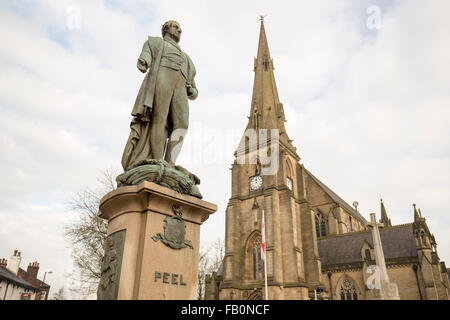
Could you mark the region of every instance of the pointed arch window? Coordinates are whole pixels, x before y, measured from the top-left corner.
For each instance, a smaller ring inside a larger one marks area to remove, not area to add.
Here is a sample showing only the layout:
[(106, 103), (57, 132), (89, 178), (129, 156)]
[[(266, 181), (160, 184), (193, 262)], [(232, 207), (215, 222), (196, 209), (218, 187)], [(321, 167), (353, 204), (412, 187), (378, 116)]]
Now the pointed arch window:
[(253, 125), (255, 130), (258, 130), (259, 128), (259, 117), (258, 112), (255, 104), (255, 108), (253, 116)]
[(324, 216), (322, 212), (318, 211), (315, 216), (316, 232), (317, 237), (322, 237), (327, 235), (327, 220), (325, 216)]
[(327, 234), (326, 222), (325, 219), (322, 218), (320, 225), (321, 225), (321, 236), (326, 236)]
[(366, 249), (365, 252), (365, 256), (366, 260), (370, 261), (372, 260), (371, 253), (369, 249)]
[(293, 181), (294, 177), (292, 167), (290, 162), (289, 159), (286, 159), (285, 165), (286, 171), (286, 184), (287, 188), (291, 191), (293, 191)]
[(256, 237), (255, 238), (253, 242), (252, 259), (253, 265), (252, 263), (253, 269), (253, 280), (261, 280), (263, 279), (264, 269), (261, 252), (261, 243), (260, 238)]
[(425, 232), (422, 230), (421, 229), (420, 236), (420, 240), (421, 246), (427, 246), (426, 238), (425, 236)]
[(320, 225), (320, 221), (318, 216), (316, 213), (315, 218), (316, 235), (318, 237), (320, 237), (320, 231), (319, 227)]
[(350, 280), (349, 279), (345, 279), (342, 283), (340, 289), (340, 296), (341, 300), (358, 300), (358, 296), (355, 284)]
[(265, 51), (263, 58), (263, 63), (265, 71), (268, 71), (269, 64), (269, 60), (266, 52)]

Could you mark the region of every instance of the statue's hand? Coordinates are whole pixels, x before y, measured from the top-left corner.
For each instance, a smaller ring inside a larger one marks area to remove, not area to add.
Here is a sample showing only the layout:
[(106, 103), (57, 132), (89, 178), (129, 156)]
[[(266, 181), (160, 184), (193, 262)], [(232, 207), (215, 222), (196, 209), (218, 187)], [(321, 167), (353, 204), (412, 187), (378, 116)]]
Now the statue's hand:
[(198, 95), (198, 93), (197, 89), (194, 88), (190, 86), (188, 86), (187, 89), (187, 94), (189, 99), (192, 100), (196, 99)]
[(146, 72), (148, 68), (147, 69), (147, 64), (144, 60), (140, 59), (139, 59), (137, 64), (137, 68), (143, 73), (145, 73)]

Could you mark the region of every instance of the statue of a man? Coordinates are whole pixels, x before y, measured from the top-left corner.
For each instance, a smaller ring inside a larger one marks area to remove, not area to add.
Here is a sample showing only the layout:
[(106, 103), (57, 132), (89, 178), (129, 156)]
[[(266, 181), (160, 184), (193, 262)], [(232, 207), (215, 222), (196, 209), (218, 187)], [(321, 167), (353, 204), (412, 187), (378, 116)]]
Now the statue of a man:
[(163, 160), (174, 165), (188, 127), (189, 117), (189, 108), (188, 99), (194, 100), (199, 95), (194, 80), (196, 72), (193, 62), (187, 54), (181, 50), (178, 44), (182, 31), (178, 22), (170, 20), (163, 24), (162, 31), (162, 37), (151, 37), (145, 42), (137, 64), (138, 69), (143, 73), (147, 72), (140, 89), (132, 113), (131, 132), (122, 157), (122, 164), (125, 171), (134, 168), (144, 161), (152, 159)]

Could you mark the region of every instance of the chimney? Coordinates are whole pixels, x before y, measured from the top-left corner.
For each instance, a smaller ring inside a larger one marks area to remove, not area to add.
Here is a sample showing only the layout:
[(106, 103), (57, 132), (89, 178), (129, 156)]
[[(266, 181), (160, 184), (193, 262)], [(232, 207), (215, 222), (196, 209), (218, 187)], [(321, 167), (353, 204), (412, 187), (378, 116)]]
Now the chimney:
[(0, 258), (0, 267), (5, 268), (7, 267), (7, 259), (2, 258), (1, 260)]
[(36, 279), (38, 274), (39, 268), (39, 263), (36, 261), (29, 264), (27, 270), (27, 279), (29, 280)]
[(16, 275), (18, 274), (19, 266), (20, 268), (21, 258), (21, 252), (18, 252), (18, 250), (14, 250), (14, 254), (10, 257), (9, 264), (9, 266), (7, 266), (7, 269)]

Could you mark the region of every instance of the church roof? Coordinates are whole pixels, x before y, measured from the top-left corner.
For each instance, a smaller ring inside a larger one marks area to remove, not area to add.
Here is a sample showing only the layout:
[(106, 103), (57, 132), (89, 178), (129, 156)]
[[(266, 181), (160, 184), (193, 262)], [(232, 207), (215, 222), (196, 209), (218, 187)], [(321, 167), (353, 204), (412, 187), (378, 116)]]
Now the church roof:
[(356, 210), (346, 202), (321, 181), (305, 168), (304, 168), (306, 172), (319, 186), (327, 195), (331, 197), (332, 200), (339, 204), (348, 212), (359, 218), (360, 220), (366, 224), (367, 224), (367, 220)]
[(0, 268), (0, 280), (4, 280), (8, 282), (13, 283), (18, 286), (24, 288), (35, 290), (39, 290), (40, 289), (36, 287), (31, 284), (25, 280), (19, 277), (5, 268), (1, 267)]
[[(323, 266), (343, 264), (348, 264), (362, 261), (361, 252), (361, 248), (366, 240), (373, 247), (372, 235), (371, 231), (356, 232), (326, 237), (318, 240), (318, 245), (319, 255)], [(395, 226), (380, 229), (380, 234), (384, 255), (386, 260), (400, 258), (406, 258), (417, 257), (416, 244), (413, 232), (413, 224), (406, 224), (404, 225)]]

